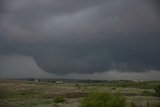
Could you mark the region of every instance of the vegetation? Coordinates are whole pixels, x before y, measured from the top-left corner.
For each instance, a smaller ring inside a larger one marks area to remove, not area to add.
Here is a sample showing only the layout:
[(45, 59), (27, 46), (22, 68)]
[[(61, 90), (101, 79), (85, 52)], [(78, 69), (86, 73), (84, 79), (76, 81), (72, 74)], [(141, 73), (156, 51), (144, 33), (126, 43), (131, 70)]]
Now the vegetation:
[(138, 107), (138, 105), (136, 103), (132, 102), (130, 103), (130, 107)]
[[(146, 81), (142, 82), (122, 81), (94, 81), (86, 83), (87, 82), (65, 82), (61, 84), (56, 84), (55, 82), (49, 81), (45, 81), (39, 80), (39, 82), (23, 80), (0, 80), (0, 107), (55, 107), (80, 107), (78, 106), (87, 107), (123, 107), (125, 104), (125, 107), (160, 107), (160, 101), (158, 97), (159, 95), (159, 87), (160, 81)], [(120, 94), (114, 94), (116, 93), (122, 93)]]
[(155, 89), (157, 96), (159, 96), (160, 98), (160, 84), (156, 86)]
[(84, 99), (82, 102), (82, 107), (124, 107), (125, 105), (125, 103), (126, 99), (122, 96), (120, 94), (116, 94), (114, 95), (107, 93), (103, 93), (105, 92), (101, 93), (95, 92), (96, 93), (91, 93), (85, 98)]
[(145, 90), (141, 92), (146, 96), (151, 96), (155, 94), (147, 90)]
[(65, 102), (65, 100), (62, 96), (58, 96), (54, 98), (54, 103), (58, 103)]

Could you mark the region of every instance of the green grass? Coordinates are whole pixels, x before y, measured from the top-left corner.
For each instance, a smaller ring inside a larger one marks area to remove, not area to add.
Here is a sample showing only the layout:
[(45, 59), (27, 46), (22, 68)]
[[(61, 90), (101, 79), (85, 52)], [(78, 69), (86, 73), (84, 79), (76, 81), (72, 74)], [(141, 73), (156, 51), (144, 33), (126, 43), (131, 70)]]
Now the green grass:
[(95, 93), (90, 93), (87, 97), (83, 99), (81, 103), (81, 107), (125, 107), (125, 103), (126, 99), (122, 96), (119, 94), (113, 94), (115, 95), (107, 93), (103, 92), (104, 93), (93, 92)]

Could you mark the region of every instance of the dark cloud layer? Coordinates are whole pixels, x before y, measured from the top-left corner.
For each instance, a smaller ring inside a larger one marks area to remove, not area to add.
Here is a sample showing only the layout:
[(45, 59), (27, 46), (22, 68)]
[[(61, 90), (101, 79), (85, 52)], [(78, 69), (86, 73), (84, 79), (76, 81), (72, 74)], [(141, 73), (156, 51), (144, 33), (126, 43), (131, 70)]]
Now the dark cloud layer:
[(0, 0), (0, 54), (2, 55), (17, 54), (33, 56), (34, 59), (39, 67), (45, 71), (57, 74), (78, 73), (86, 73), (101, 72), (113, 70), (129, 72), (140, 72), (154, 70), (160, 70), (160, 19), (158, 6), (160, 2), (149, 0), (111, 0), (38, 0)]

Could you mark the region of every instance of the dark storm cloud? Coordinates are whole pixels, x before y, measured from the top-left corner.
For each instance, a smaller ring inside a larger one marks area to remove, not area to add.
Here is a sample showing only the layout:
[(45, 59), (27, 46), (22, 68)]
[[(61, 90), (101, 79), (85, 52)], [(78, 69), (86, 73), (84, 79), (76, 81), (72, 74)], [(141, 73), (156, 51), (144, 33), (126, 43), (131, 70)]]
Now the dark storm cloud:
[(1, 8), (0, 19), (0, 54), (19, 54), (33, 56), (34, 59), (39, 67), (48, 72), (57, 74), (78, 73), (87, 73), (100, 72), (114, 70), (120, 71), (135, 72), (155, 70), (160, 70), (160, 42), (160, 17), (158, 8), (156, 7), (158, 3), (144, 0), (113, 0), (72, 0), (38, 0), (37, 2), (32, 0), (2, 0), (0, 3)]

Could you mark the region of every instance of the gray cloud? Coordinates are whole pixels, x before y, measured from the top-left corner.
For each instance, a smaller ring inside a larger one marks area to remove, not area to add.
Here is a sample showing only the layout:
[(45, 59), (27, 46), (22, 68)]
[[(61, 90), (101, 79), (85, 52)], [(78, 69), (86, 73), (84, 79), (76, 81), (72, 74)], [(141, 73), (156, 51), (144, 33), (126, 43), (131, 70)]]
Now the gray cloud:
[(31, 56), (13, 55), (0, 55), (0, 72), (1, 70), (0, 74), (0, 78), (54, 78), (52, 77), (56, 78), (56, 76), (54, 75), (48, 74), (50, 73), (45, 72), (39, 68), (38, 67), (35, 62), (33, 58)]
[(34, 59), (39, 67), (45, 71), (57, 74), (80, 73), (89, 73), (109, 71), (113, 70), (129, 72), (139, 72), (155, 70), (160, 70), (160, 57), (159, 59), (160, 51), (160, 18), (158, 8), (156, 7), (157, 3), (152, 1), (140, 0), (142, 1), (134, 0), (107, 0), (80, 0), (40, 0), (36, 1), (28, 0), (2, 0), (0, 3), (1, 8), (0, 19), (0, 54), (6, 55), (11, 54), (17, 54), (33, 56)]

